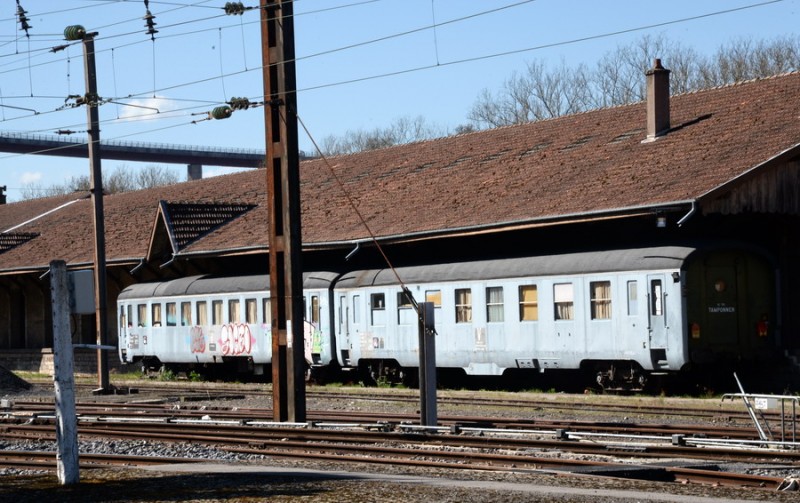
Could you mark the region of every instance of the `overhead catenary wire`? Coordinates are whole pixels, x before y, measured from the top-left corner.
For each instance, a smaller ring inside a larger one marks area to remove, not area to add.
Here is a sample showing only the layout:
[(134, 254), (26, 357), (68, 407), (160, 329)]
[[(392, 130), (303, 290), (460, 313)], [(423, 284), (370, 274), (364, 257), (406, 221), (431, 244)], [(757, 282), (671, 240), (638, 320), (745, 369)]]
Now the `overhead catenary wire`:
[(434, 26), (433, 30), (434, 46), (436, 61), (438, 66), (439, 60), (439, 53), (437, 33), (436, 27), (435, 10), (435, 0), (431, 0), (431, 5), (432, 25)]
[[(442, 26), (474, 18), (536, 1), (537, 0), (524, 0), (511, 4), (475, 13), (462, 17), (453, 19), (434, 25), (429, 25), (402, 32), (392, 34), (382, 37), (372, 39), (358, 43), (336, 48), (318, 53), (296, 58), (295, 61), (304, 60), (379, 42), (405, 36), (434, 28), (436, 26)], [(189, 35), (214, 30), (231, 28), (235, 27), (234, 24), (222, 27), (206, 28), (200, 30), (167, 35), (162, 34), (161, 38), (169, 38)], [(370, 3), (378, 0), (372, 0), (326, 9), (322, 9), (302, 14), (308, 14)], [(140, 31), (133, 31), (122, 34), (102, 36), (102, 39), (106, 40), (124, 36), (140, 34)], [(192, 23), (204, 21), (222, 16), (215, 16), (165, 26), (162, 28), (177, 26), (188, 23)], [(133, 43), (115, 47), (119, 48), (138, 44), (144, 41), (140, 40)], [(94, 31), (104, 28), (103, 26), (90, 29)], [(103, 49), (95, 52), (100, 53), (111, 49)], [(258, 24), (257, 20), (246, 24)], [(253, 70), (260, 70), (260, 67)]]
[[(725, 10), (684, 18), (623, 30), (549, 44), (480, 56), (441, 63), (437, 61), (436, 65), (428, 65), (422, 66), (342, 81), (329, 83), (298, 89), (297, 92), (301, 92), (375, 79), (430, 69), (436, 66), (443, 66), (464, 63), (522, 52), (563, 45), (626, 33), (633, 31), (641, 30), (683, 22), (710, 16), (723, 14), (780, 2), (784, 0), (773, 0)], [(260, 67), (220, 75), (181, 83), (159, 89), (153, 84), (153, 99), (157, 98), (157, 93), (211, 81), (217, 78), (242, 74), (250, 71), (262, 69)], [(118, 100), (138, 99), (136, 98), (144, 95), (144, 93), (137, 93), (114, 98)], [(315, 57), (324, 53), (319, 53), (312, 55), (296, 58), (300, 60)], [(454, 22), (454, 19), (441, 23), (435, 23), (431, 26), (440, 26), (444, 24)], [(348, 46), (334, 50), (345, 50), (353, 46)], [(372, 2), (359, 2), (363, 4)], [(146, 130), (140, 134), (146, 134)], [(518, 2), (517, 4), (527, 2)]]
[[(437, 61), (437, 65), (426, 65), (380, 74), (345, 80), (298, 89), (298, 92), (313, 90), (393, 76), (427, 70), (436, 66), (446, 66), (471, 62), (561, 46), (665, 26), (739, 11), (785, 1), (786, 0), (769, 0), (769, 1), (688, 17), (642, 26), (595, 35), (519, 49), (460, 59), (442, 63)], [(295, 61), (301, 61), (350, 49), (414, 33), (492, 13), (531, 2), (536, 0), (525, 0), (515, 3), (430, 25), (353, 44), (296, 58)], [(166, 91), (209, 81), (211, 78), (190, 81), (159, 89), (154, 89), (155, 93)], [(129, 93), (128, 97), (142, 96), (150, 93), (150, 91)], [(234, 75), (262, 69), (258, 67), (226, 75)], [(181, 36), (198, 32), (190, 32), (160, 37), (165, 39), (169, 36)], [(200, 30), (199, 32), (220, 29), (220, 27)], [(141, 44), (141, 40), (127, 45)]]
[[(334, 169), (300, 116), (294, 110), (293, 112), (298, 122), (303, 129), (319, 155), (323, 163), (328, 169), (345, 198), (369, 236), (370, 239), (397, 280), (404, 292), (410, 295), (410, 292), (381, 245), (347, 189), (345, 185)], [(413, 301), (413, 297), (409, 298), (419, 316), (419, 306)], [(286, 123), (286, 117), (281, 113), (281, 119)]]
[[(769, 0), (764, 2), (687, 17), (605, 33), (518, 49), (493, 53), (484, 55), (442, 62), (437, 61), (436, 65), (424, 65), (390, 72), (300, 88), (296, 92), (303, 92), (367, 81), (427, 70), (441, 66), (450, 66), (517, 54), (562, 46), (604, 38), (706, 18), (711, 16), (722, 15), (781, 2), (786, 0)], [(305, 56), (298, 57), (293, 61), (301, 61), (350, 49), (361, 46), (434, 28), (433, 24), (424, 27), (337, 48)], [(528, 3), (536, 0), (525, 0), (525, 1), (438, 23), (434, 26), (441, 26), (495, 12), (502, 9)], [(161, 92), (210, 81), (217, 77), (210, 77), (163, 88), (156, 90)], [(231, 73), (224, 76), (236, 75), (252, 71), (262, 70), (261, 66)], [(136, 92), (127, 96), (136, 97), (146, 93)]]

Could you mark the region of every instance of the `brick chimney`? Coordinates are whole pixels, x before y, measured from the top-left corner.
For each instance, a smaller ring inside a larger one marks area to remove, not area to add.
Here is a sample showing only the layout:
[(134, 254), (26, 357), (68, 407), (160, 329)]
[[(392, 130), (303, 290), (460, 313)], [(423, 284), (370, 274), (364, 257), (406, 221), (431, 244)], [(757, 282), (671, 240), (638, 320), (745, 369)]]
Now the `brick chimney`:
[(659, 137), (667, 133), (670, 128), (669, 79), (670, 70), (663, 68), (660, 59), (655, 59), (654, 63), (654, 67), (646, 72), (647, 92), (647, 101), (646, 105), (647, 113), (647, 139), (644, 141), (653, 141)]

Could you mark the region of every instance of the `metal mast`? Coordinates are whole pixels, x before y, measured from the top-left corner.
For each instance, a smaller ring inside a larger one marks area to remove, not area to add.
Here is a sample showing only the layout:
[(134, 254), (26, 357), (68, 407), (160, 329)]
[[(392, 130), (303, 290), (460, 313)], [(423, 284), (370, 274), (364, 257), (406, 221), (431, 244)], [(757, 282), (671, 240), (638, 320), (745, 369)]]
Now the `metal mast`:
[(293, 1), (260, 0), (262, 39), (262, 55), (265, 104), (265, 128), (268, 207), (269, 211), (269, 243), (272, 349), (273, 417), (275, 421), (306, 422), (305, 369), (303, 318), (299, 169), (296, 106), (296, 86), (293, 19)]

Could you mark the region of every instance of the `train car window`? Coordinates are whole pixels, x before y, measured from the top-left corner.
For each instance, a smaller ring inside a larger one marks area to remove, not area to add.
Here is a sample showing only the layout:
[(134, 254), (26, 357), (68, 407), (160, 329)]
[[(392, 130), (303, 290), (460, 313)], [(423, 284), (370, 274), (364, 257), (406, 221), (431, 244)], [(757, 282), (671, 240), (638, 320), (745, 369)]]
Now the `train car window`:
[(521, 285), (519, 288), (519, 313), (520, 321), (538, 321), (538, 290), (537, 285)]
[(191, 302), (181, 302), (181, 326), (192, 326), (192, 319)]
[(208, 325), (208, 318), (207, 301), (198, 301), (196, 304), (197, 320), (197, 324), (201, 326)]
[(213, 300), (211, 306), (211, 314), (212, 318), (211, 323), (213, 325), (219, 325), (223, 323), (223, 304), (222, 300)]
[(441, 308), (441, 290), (429, 290), (425, 292), (425, 301), (428, 302), (433, 303), (435, 308)]
[(627, 312), (629, 316), (636, 316), (638, 313), (638, 290), (637, 281), (632, 280), (627, 282), (627, 290), (628, 308)]
[(171, 302), (166, 304), (166, 326), (177, 326), (177, 306), (175, 302)]
[(610, 281), (598, 281), (596, 282), (590, 282), (590, 293), (591, 319), (611, 319), (611, 285)]
[(376, 326), (385, 325), (385, 294), (382, 293), (370, 294), (370, 297), (371, 325)]
[(455, 307), (456, 323), (470, 323), (472, 320), (472, 308), (471, 289), (455, 289)]
[(562, 283), (560, 284), (554, 284), (554, 304), (555, 320), (570, 320), (574, 319), (574, 300), (573, 283)]
[(659, 278), (655, 280), (651, 280), (651, 315), (656, 316), (661, 316), (663, 313), (663, 291), (662, 282)]
[(120, 308), (120, 313), (119, 318), (120, 328), (125, 328), (126, 326), (126, 317), (125, 310), (124, 306)]
[(256, 299), (250, 298), (252, 299), (245, 299), (245, 318), (247, 324), (253, 324), (257, 323), (257, 303)]
[(241, 322), (241, 318), (240, 301), (237, 299), (232, 299), (228, 301), (228, 319), (229, 323), (237, 323)]
[(412, 305), (411, 300), (405, 292), (402, 291), (397, 293), (397, 323), (400, 325), (413, 325), (417, 320)]
[(151, 305), (152, 323), (152, 327), (160, 327), (162, 324), (162, 318), (161, 314), (162, 314), (161, 304), (155, 303)]
[(486, 306), (487, 322), (504, 322), (504, 308), (503, 287), (486, 287), (486, 296), (487, 302)]
[(128, 326), (132, 328), (134, 320), (133, 315), (133, 306), (128, 304), (127, 308), (127, 312)]
[(311, 295), (311, 322), (317, 326), (319, 326), (320, 320), (320, 298), (316, 295)]
[(272, 317), (271, 308), (271, 300), (268, 296), (262, 299), (262, 323), (267, 325), (271, 325), (271, 315)]
[(360, 303), (360, 295), (353, 295), (353, 323), (360, 323), (360, 317), (361, 319), (360, 310), (361, 305)]

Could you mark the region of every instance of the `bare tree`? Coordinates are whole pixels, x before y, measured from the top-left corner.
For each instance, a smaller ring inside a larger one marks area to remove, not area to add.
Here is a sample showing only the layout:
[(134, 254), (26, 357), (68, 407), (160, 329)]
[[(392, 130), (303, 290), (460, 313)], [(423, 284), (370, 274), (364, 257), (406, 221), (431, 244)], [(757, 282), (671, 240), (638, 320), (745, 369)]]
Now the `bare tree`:
[[(103, 188), (106, 193), (118, 193), (150, 188), (177, 183), (179, 179), (175, 172), (161, 166), (149, 165), (137, 171), (123, 164), (109, 174), (103, 173)], [(73, 177), (61, 184), (54, 184), (48, 187), (44, 187), (37, 183), (28, 184), (20, 189), (21, 200), (25, 200), (67, 194), (75, 192), (88, 192), (92, 186), (88, 175), (82, 175)]]
[(436, 127), (428, 125), (422, 115), (415, 118), (403, 117), (397, 119), (386, 128), (376, 128), (370, 131), (363, 130), (347, 131), (344, 136), (338, 136), (332, 135), (324, 138), (321, 143), (320, 148), (323, 154), (328, 156), (346, 154), (388, 147), (394, 145), (408, 143), (441, 136), (445, 134)]
[(660, 35), (656, 36), (645, 35), (634, 43), (626, 46), (619, 46), (613, 51), (608, 52), (599, 60), (591, 78), (593, 85), (593, 103), (595, 107), (615, 106), (644, 100), (646, 95), (644, 73), (653, 66), (654, 61), (657, 57), (668, 63), (671, 72), (670, 79), (671, 92), (674, 94), (686, 92), (693, 89), (690, 83), (692, 74), (696, 72), (700, 56), (692, 49), (683, 47), (680, 43), (671, 42)]
[(510, 79), (506, 81), (496, 96), (486, 89), (480, 94), (468, 117), (473, 123), (495, 127), (556, 117), (567, 114), (576, 113), (586, 109), (591, 103), (591, 94), (588, 69), (583, 65), (572, 69), (562, 60), (561, 65), (553, 71), (548, 71), (543, 61), (533, 61), (528, 64), (525, 73), (514, 73)]
[(766, 77), (800, 69), (800, 36), (783, 36), (768, 42), (762, 41), (755, 42), (751, 40), (740, 38), (718, 48), (716, 52), (702, 64), (694, 85), (697, 89), (724, 85), (747, 80)]
[(644, 75), (658, 57), (671, 72), (670, 81), (671, 93), (676, 94), (755, 78), (759, 78), (800, 69), (800, 37), (782, 37), (769, 42), (742, 39), (720, 47), (712, 57), (705, 58), (692, 49), (660, 36), (646, 35), (630, 45), (620, 46), (604, 55), (591, 72), (582, 65), (574, 69), (567, 68), (563, 62), (552, 70), (539, 61), (530, 62), (525, 73), (514, 73), (494, 96), (489, 90), (482, 90), (467, 116), (477, 127), (495, 127), (555, 117), (599, 107), (615, 106), (644, 100), (646, 91)]
[(138, 190), (173, 184), (178, 182), (178, 177), (175, 172), (161, 166), (155, 165), (148, 165), (142, 169), (134, 171), (133, 190)]

